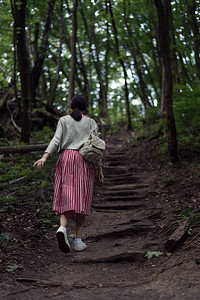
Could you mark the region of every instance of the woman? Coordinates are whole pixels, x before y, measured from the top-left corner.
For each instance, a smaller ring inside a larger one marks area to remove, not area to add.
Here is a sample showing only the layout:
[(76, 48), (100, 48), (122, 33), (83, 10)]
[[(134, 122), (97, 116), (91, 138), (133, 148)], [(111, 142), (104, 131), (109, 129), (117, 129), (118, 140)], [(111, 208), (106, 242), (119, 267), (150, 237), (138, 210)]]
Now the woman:
[[(58, 151), (60, 152), (55, 173), (54, 200), (53, 209), (57, 215), (60, 215), (60, 226), (56, 233), (59, 248), (62, 252), (67, 253), (70, 251), (70, 245), (67, 237), (67, 233), (66, 229), (69, 219), (75, 215), (76, 219), (76, 237), (73, 244), (75, 251), (81, 251), (85, 249), (87, 245), (81, 240), (82, 232), (85, 216), (90, 214), (94, 176), (94, 165), (84, 160), (79, 152), (79, 150), (89, 137), (91, 133), (97, 134), (97, 123), (92, 119), (83, 115), (86, 108), (86, 101), (84, 97), (80, 95), (77, 95), (73, 97), (71, 105), (72, 113), (60, 118), (53, 138), (50, 142), (42, 158), (35, 162), (33, 165), (39, 169), (43, 168), (44, 164), (49, 156)], [(99, 162), (98, 171), (98, 178), (99, 182), (103, 183), (104, 177), (101, 162)]]

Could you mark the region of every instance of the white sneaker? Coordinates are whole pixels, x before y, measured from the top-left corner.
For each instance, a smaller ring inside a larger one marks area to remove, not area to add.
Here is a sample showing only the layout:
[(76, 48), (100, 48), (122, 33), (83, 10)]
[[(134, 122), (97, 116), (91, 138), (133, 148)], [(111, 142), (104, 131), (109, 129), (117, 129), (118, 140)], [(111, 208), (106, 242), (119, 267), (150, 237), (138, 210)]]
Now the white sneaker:
[(66, 253), (70, 252), (70, 245), (67, 237), (67, 233), (65, 229), (65, 228), (62, 227), (64, 226), (60, 226), (57, 231), (56, 234), (57, 239), (59, 248), (62, 252)]
[(73, 245), (74, 247), (75, 252), (76, 251), (84, 251), (82, 250), (86, 249), (86, 244), (84, 242), (80, 241), (81, 242), (75, 242), (75, 240)]

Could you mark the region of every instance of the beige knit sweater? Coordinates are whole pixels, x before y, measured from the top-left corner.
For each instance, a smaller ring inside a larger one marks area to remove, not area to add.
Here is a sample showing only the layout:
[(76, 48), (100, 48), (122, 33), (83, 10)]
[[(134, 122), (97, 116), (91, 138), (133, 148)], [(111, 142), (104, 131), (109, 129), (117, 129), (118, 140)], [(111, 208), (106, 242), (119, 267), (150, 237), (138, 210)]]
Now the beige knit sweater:
[(56, 131), (45, 152), (49, 153), (51, 155), (55, 152), (64, 149), (79, 150), (84, 143), (86, 142), (89, 137), (90, 134), (93, 133), (97, 135), (98, 131), (97, 123), (92, 119), (88, 117), (84, 116), (82, 118), (80, 121), (75, 121), (70, 115), (66, 115), (66, 116), (60, 118), (57, 125)]

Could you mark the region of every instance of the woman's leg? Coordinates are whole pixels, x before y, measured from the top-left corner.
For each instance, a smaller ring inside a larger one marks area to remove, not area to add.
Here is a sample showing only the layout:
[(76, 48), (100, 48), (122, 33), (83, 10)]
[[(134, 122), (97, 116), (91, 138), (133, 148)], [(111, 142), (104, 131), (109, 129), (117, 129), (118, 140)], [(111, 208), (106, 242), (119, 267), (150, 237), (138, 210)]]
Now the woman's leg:
[(64, 212), (64, 213), (60, 215), (60, 225), (65, 227), (66, 229), (68, 222), (68, 221), (70, 217), (70, 212)]
[(84, 214), (78, 214), (77, 212), (76, 217), (76, 238), (81, 238), (82, 234), (83, 224), (84, 224), (85, 216)]
[(85, 216), (84, 214), (78, 214), (77, 212), (76, 217), (76, 237), (74, 241), (74, 250), (77, 251), (81, 251), (85, 249), (86, 248), (86, 244), (81, 240), (82, 235), (82, 231), (84, 222)]
[(68, 223), (68, 221), (70, 217), (70, 212), (66, 212), (60, 215), (60, 225), (61, 225), (58, 229), (56, 233), (57, 238), (58, 242), (59, 248), (62, 252), (67, 253), (70, 251), (70, 245), (68, 240), (66, 228)]

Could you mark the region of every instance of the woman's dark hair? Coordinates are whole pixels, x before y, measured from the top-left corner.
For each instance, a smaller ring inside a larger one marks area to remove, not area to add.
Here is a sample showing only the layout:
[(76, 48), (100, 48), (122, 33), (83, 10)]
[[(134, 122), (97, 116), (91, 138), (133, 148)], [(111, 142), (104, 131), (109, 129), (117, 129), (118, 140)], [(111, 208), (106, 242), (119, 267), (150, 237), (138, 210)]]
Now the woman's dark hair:
[(73, 119), (77, 121), (80, 121), (82, 117), (81, 111), (84, 111), (86, 108), (86, 100), (84, 96), (80, 95), (76, 95), (72, 98), (71, 105), (71, 109), (74, 111), (70, 114)]

